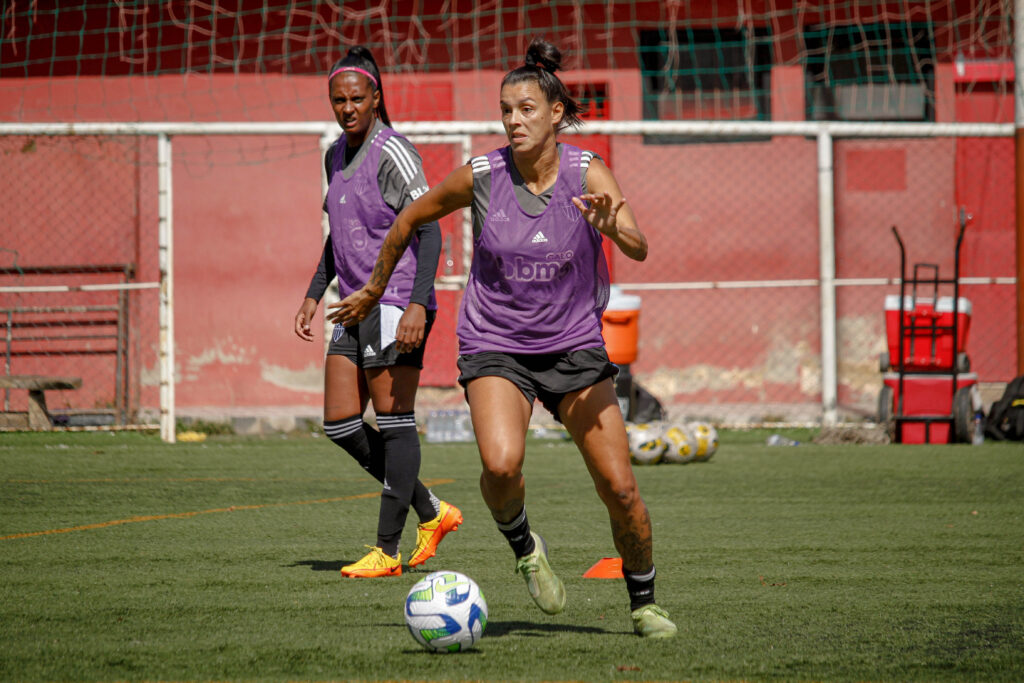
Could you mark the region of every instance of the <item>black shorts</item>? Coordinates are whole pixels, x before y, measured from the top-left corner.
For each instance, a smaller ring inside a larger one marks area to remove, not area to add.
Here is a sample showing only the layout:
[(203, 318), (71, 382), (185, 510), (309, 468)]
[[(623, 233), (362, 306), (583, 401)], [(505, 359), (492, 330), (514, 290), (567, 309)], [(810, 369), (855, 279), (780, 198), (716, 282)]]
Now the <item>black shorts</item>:
[(497, 376), (507, 379), (517, 386), (531, 404), (536, 398), (559, 422), (558, 406), (566, 394), (584, 389), (618, 373), (618, 367), (609, 361), (604, 346), (553, 354), (515, 354), (500, 352), (484, 352), (460, 356), (457, 361), (460, 372), (459, 383), (465, 389), (470, 380), (486, 376)]
[(326, 355), (340, 355), (348, 357), (358, 367), (364, 369), (397, 366), (412, 366), (422, 369), (426, 342), (436, 315), (436, 311), (427, 310), (426, 315), (426, 323), (423, 343), (409, 353), (399, 353), (395, 343), (395, 332), (404, 309), (390, 304), (379, 304), (372, 309), (365, 319), (353, 326), (346, 328), (336, 324)]

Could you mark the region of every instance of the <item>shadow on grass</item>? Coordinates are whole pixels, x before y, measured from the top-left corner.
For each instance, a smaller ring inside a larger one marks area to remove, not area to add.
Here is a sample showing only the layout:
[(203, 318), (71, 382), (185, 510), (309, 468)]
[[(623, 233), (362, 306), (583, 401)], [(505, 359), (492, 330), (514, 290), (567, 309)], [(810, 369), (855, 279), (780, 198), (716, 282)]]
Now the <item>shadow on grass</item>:
[(551, 623), (520, 621), (499, 621), (489, 620), (486, 625), (485, 636), (491, 638), (513, 635), (518, 636), (546, 637), (551, 634), (564, 633), (579, 633), (620, 635), (620, 633), (596, 627), (559, 623)]
[(288, 568), (308, 566), (312, 571), (339, 572), (342, 567), (353, 563), (355, 560), (336, 560), (332, 561), (320, 560), (301, 560), (289, 565), (283, 565)]
[[(288, 568), (308, 566), (312, 571), (331, 572), (339, 572), (342, 567), (353, 563), (358, 560), (300, 560), (288, 565), (282, 565)], [(423, 566), (413, 567), (403, 564), (403, 575), (408, 574), (414, 575), (419, 574), (426, 575), (438, 570)]]

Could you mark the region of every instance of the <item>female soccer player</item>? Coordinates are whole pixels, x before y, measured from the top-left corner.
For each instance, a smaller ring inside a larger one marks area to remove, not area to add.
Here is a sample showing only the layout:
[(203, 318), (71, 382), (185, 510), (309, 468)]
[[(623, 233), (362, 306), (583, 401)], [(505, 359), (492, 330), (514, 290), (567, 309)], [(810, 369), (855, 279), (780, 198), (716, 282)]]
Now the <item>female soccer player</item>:
[(545, 613), (560, 613), (566, 601), (563, 584), (549, 566), (545, 541), (531, 530), (525, 508), (524, 458), (525, 439), (535, 398), (567, 427), (583, 456), (600, 497), (609, 512), (614, 542), (623, 562), (634, 630), (643, 637), (672, 637), (677, 629), (655, 601), (650, 519), (630, 466), (626, 433), (611, 381), (618, 369), (609, 362), (603, 345), (600, 321), (610, 290), (600, 235), (608, 236), (628, 258), (644, 260), (648, 245), (609, 168), (593, 154), (555, 140), (565, 126), (580, 125), (579, 107), (554, 72), (560, 65), (561, 53), (548, 42), (533, 40), (523, 65), (504, 76), (500, 93), (501, 119), (510, 145), (473, 159), (400, 213), (386, 238), (368, 283), (335, 306), (330, 318), (341, 322), (363, 320), (387, 290), (389, 280), (416, 228), (469, 205), (474, 217), (474, 256), (458, 322), (460, 383), (465, 388), (483, 466), (480, 491), (517, 558), (516, 571), (524, 577), (533, 600)]
[[(324, 430), (328, 437), (351, 455), (367, 471), (383, 484), (376, 544), (363, 559), (340, 569), (348, 577), (400, 576), (402, 571), (399, 541), (411, 505), (420, 519), (416, 545), (408, 565), (416, 566), (435, 554), (438, 542), (463, 521), (460, 510), (438, 499), (418, 480), (421, 452), (413, 411), (426, 340), (436, 312), (433, 284), (440, 248), (440, 231), (436, 222), (425, 222), (411, 241), (412, 246), (397, 265), (390, 285), (358, 324), (335, 326), (325, 363)], [(329, 185), (324, 205), (331, 226), (321, 260), (294, 322), (295, 333), (303, 340), (314, 341), (311, 324), (320, 299), (336, 275), (342, 297), (361, 288), (369, 277), (383, 239), (398, 212), (427, 190), (420, 157), (411, 143), (390, 128), (378, 66), (368, 50), (358, 45), (332, 67), (328, 78), (330, 103), (343, 133), (327, 152), (325, 163)], [(368, 400), (373, 402), (379, 432), (362, 419)]]

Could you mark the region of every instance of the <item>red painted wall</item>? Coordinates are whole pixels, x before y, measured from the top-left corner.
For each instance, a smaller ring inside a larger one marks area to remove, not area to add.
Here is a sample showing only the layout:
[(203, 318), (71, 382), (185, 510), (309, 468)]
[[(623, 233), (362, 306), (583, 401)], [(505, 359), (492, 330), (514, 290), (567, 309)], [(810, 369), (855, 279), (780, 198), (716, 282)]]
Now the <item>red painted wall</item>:
[[(174, 138), (175, 302), (179, 407), (320, 406), (322, 346), (298, 341), (291, 324), (321, 250), (319, 156), (316, 139), (296, 137), (181, 137)], [(651, 242), (651, 256), (642, 264), (616, 258), (616, 277), (621, 282), (817, 278), (817, 182), (815, 141), (792, 138), (750, 142), (653, 146), (635, 138), (612, 138), (610, 151), (615, 173)], [(839, 141), (835, 147), (838, 274), (842, 277), (896, 277), (899, 257), (888, 229), (894, 222), (908, 238), (911, 259), (951, 263), (955, 207), (965, 202), (976, 216), (963, 253), (963, 275), (1012, 276), (1012, 155), (1005, 155), (1005, 141)], [(738, 376), (758, 370), (762, 383), (753, 401), (816, 402), (814, 377), (768, 371), (781, 349), (798, 349), (810, 363), (819, 350), (816, 288), (751, 292), (644, 292), (640, 354), (635, 373), (700, 365), (728, 350)], [(49, 216), (32, 195), (6, 197), (4, 239), (23, 246), (22, 262), (65, 258), (80, 262), (138, 256), (141, 280), (155, 278), (155, 178), (152, 140), (116, 142), (116, 154), (85, 152), (69, 162), (58, 144), (28, 160), (22, 152), (17, 172), (78, 184), (61, 217)], [(326, 120), (330, 117), (321, 76), (163, 76), (119, 79), (26, 79), (0, 82), (0, 120), (21, 120), (24, 108), (47, 113), (47, 120)], [(387, 75), (387, 99), (398, 128), (416, 111), (420, 118), (495, 119), (500, 70), (411, 76)], [(1013, 340), (999, 335), (995, 313), (1006, 309), (1002, 291), (977, 291), (974, 364), (985, 379), (1009, 379)], [(423, 384), (452, 386), (455, 376), (453, 331), (458, 295), (444, 292), (440, 317), (429, 348)], [(566, 82), (607, 81), (614, 119), (640, 119), (640, 79), (636, 70), (567, 72)], [(843, 320), (868, 321), (872, 339), (882, 339), (882, 289), (839, 293)], [(82, 238), (60, 253), (38, 236), (61, 225), (87, 225), (93, 235), (115, 235), (112, 246)], [(742, 379), (728, 386), (666, 386), (666, 398), (735, 401)], [(453, 146), (421, 146), (429, 182), (438, 183), (460, 160)], [(950, 118), (980, 93), (956, 93), (946, 71), (935, 110)], [(112, 191), (138, 204), (136, 212), (112, 218), (90, 205)], [(143, 395), (155, 396), (153, 343), (138, 352)], [(773, 87), (800, 92), (799, 68), (781, 67), (773, 73)], [(864, 401), (863, 388), (853, 382), (842, 387), (841, 400)], [(474, 154), (503, 143), (500, 137), (474, 139)], [(803, 111), (792, 99), (775, 98), (791, 115)], [(456, 235), (454, 218), (444, 224), (445, 236)], [(139, 153), (141, 172), (123, 156)]]

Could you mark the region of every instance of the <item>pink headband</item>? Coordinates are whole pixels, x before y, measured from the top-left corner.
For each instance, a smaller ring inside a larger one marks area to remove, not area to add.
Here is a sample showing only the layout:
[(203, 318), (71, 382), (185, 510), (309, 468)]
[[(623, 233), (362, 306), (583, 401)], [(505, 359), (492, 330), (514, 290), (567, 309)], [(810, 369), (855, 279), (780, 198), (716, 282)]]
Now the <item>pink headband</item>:
[(345, 66), (337, 69), (330, 74), (328, 78), (329, 82), (336, 75), (341, 72), (351, 71), (360, 73), (369, 78), (375, 88), (379, 86), (376, 78), (372, 74), (365, 70), (357, 67), (349, 66)]

